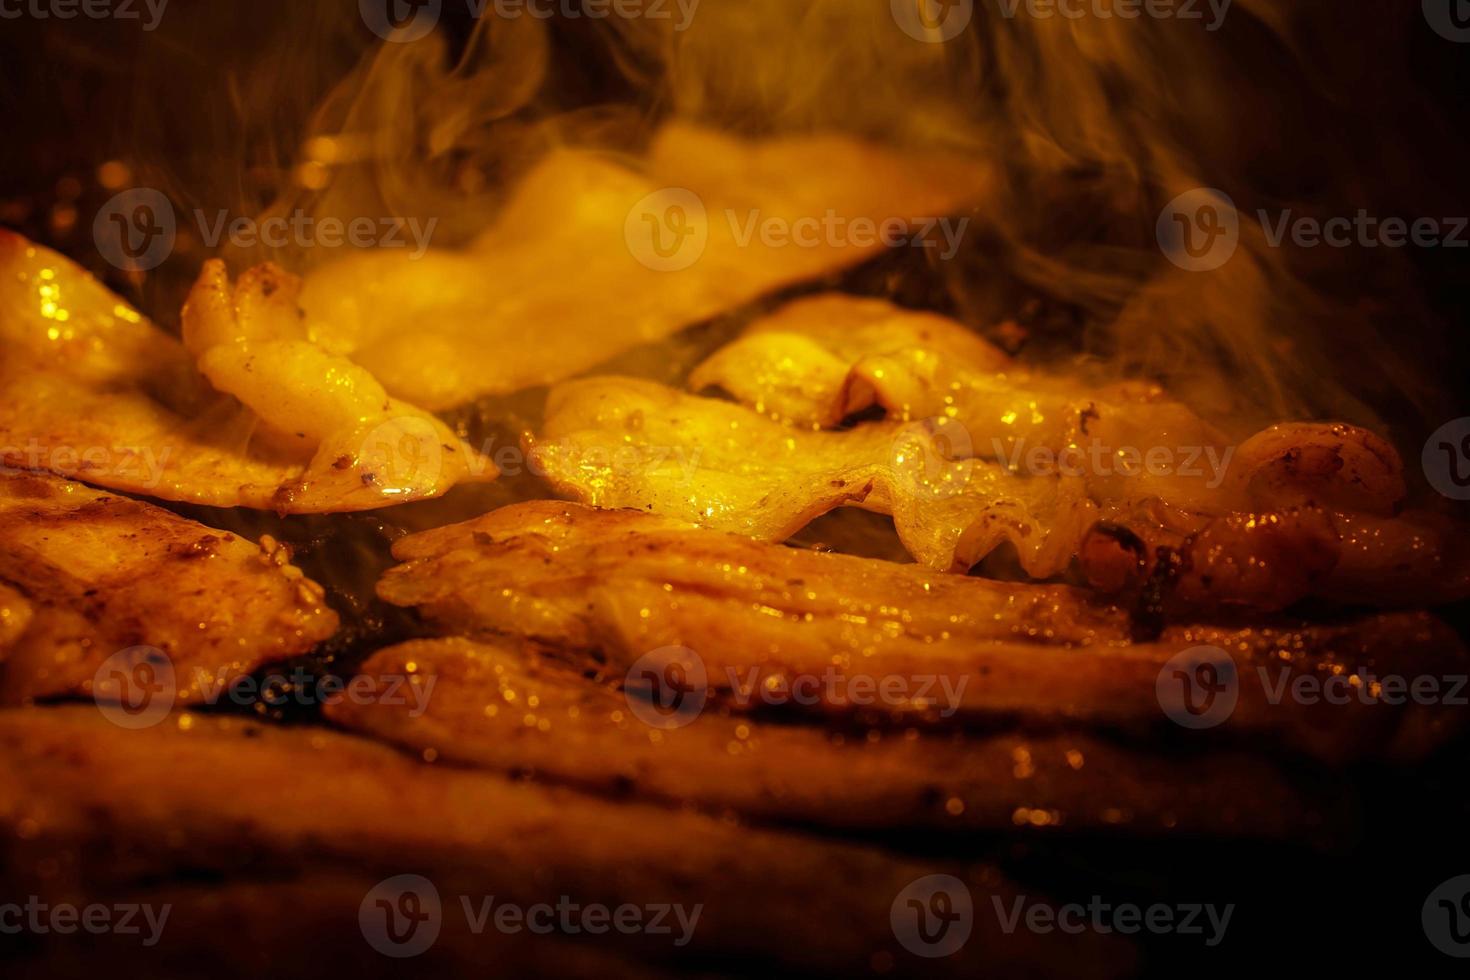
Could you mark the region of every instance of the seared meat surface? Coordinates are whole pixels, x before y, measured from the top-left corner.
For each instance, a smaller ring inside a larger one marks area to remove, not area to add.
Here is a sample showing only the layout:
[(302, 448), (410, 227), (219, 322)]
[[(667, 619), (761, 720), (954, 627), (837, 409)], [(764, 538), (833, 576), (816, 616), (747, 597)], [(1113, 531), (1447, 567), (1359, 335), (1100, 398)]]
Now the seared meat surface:
[[(913, 880), (940, 871), (964, 877), (980, 901), (1012, 901), (1016, 890), (992, 867), (971, 864), (939, 865), (899, 858), (871, 848), (767, 830), (635, 803), (612, 803), (411, 758), (381, 745), (332, 732), (272, 727), (236, 718), (181, 714), (156, 727), (120, 734), (91, 707), (0, 711), (0, 832), (6, 867), (23, 876), (53, 864), (84, 888), (143, 879), (181, 869), (256, 875), (345, 870), (384, 878), (414, 872), (432, 880), (454, 917), (460, 896), (526, 904), (568, 899), (584, 904), (677, 904), (699, 913), (689, 942), (677, 947), (669, 935), (607, 936), (603, 941), (653, 959), (741, 957), (836, 975), (865, 971), (875, 951), (904, 956), (890, 928), (890, 905)], [(1004, 933), (994, 915), (975, 915), (975, 934), (962, 952), (932, 965), (939, 976), (971, 976), (978, 967), (1025, 969), (1038, 976), (1121, 976), (1129, 973), (1129, 948), (1112, 937)], [(353, 911), (366, 896), (348, 895)]]
[[(415, 607), (443, 633), (476, 638), (517, 637), (602, 657), (616, 675), (658, 651), (682, 647), (695, 653), (704, 677), (685, 681), (731, 703), (746, 677), (790, 687), (798, 677), (820, 677), (834, 669), (845, 676), (908, 679), (910, 696), (893, 698), (886, 713), (935, 725), (1018, 722), (1036, 729), (1081, 722), (1145, 731), (1167, 722), (1159, 696), (1160, 676), (1180, 654), (1200, 646), (1216, 647), (1238, 675), (1238, 699), (1224, 731), (1244, 735), (1274, 735), (1324, 757), (1421, 751), (1455, 729), (1460, 717), (1445, 706), (1305, 703), (1273, 693), (1284, 680), (1375, 674), (1454, 676), (1466, 672), (1466, 653), (1452, 630), (1426, 613), (1389, 614), (1325, 626), (1286, 621), (1243, 628), (1203, 625), (1169, 627), (1155, 642), (1133, 642), (1126, 613), (1069, 587), (1004, 584), (879, 561), (787, 548), (632, 511), (601, 511), (574, 504), (531, 502), (498, 510), (469, 522), (406, 537), (393, 550), (405, 564), (386, 573), (378, 591), (390, 603)], [(913, 696), (917, 678), (936, 678), (958, 695), (942, 717), (930, 700)], [(827, 697), (825, 687), (812, 709), (854, 715), (854, 704)]]
[(322, 589), (291, 565), (288, 553), (271, 539), (256, 543), (190, 521), (157, 507), (40, 474), (0, 473), (0, 695), (6, 703), (60, 695), (92, 695), (97, 671), (117, 652), (137, 646), (155, 647), (171, 661), (177, 698), (188, 703), (265, 664), (309, 650), (335, 632), (339, 617), (326, 605)]
[[(409, 642), (380, 652), (363, 664), (361, 676), (373, 685), (371, 696), (342, 700), (328, 708), (328, 717), (349, 729), (445, 760), (722, 813), (843, 830), (1014, 830), (1017, 826), (1061, 833), (1223, 834), (1238, 837), (1289, 837), (1296, 833), (1322, 833), (1345, 818), (1340, 800), (1315, 796), (1270, 763), (1236, 752), (1174, 759), (1123, 748), (1091, 733), (977, 735), (783, 724), (762, 716), (724, 712), (715, 703), (695, 713), (659, 710), (644, 694), (621, 690), (522, 647), (447, 639)], [(762, 704), (764, 695), (755, 681), (740, 695)], [(848, 691), (859, 700), (872, 701), (874, 692)], [(931, 695), (943, 705), (949, 694), (937, 689)]]

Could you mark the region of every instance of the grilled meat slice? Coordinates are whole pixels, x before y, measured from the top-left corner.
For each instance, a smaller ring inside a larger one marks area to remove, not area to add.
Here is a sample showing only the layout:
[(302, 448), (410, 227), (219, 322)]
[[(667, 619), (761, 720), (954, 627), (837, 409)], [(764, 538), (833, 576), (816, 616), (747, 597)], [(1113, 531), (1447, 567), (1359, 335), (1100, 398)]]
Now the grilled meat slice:
[[(961, 695), (946, 719), (926, 699), (897, 700), (883, 712), (903, 720), (969, 725), (1014, 719), (1036, 728), (1078, 723), (1148, 730), (1168, 718), (1158, 685), (1183, 668), (1174, 658), (1201, 646), (1228, 660), (1237, 702), (1221, 730), (1228, 735), (1279, 737), (1308, 752), (1334, 758), (1364, 752), (1421, 751), (1457, 725), (1457, 713), (1448, 705), (1386, 704), (1361, 674), (1438, 677), (1447, 688), (1468, 669), (1464, 648), (1450, 628), (1426, 613), (1398, 613), (1319, 626), (1289, 621), (1241, 629), (1213, 626), (1169, 626), (1154, 642), (1132, 642), (1128, 616), (1071, 587), (1004, 584), (860, 558), (795, 550), (631, 511), (600, 511), (574, 504), (532, 502), (498, 510), (466, 523), (412, 535), (394, 546), (403, 564), (384, 575), (378, 593), (390, 603), (416, 607), (444, 634), (486, 639), (507, 634), (598, 654), (616, 675), (655, 651), (685, 647), (699, 658), (707, 690), (728, 701), (749, 677), (790, 690), (793, 683), (833, 671), (875, 685), (896, 677), (912, 691), (920, 678), (932, 678)], [(1334, 679), (1350, 689), (1346, 705), (1295, 697), (1290, 686)], [(851, 715), (853, 704), (823, 697), (817, 708)]]
[[(1073, 540), (1066, 524), (1045, 529), (1065, 536), (1092, 585), (1132, 600), (1157, 569), (1160, 548), (1182, 573), (1166, 604), (1175, 615), (1278, 611), (1310, 595), (1393, 607), (1470, 597), (1470, 562), (1454, 561), (1454, 542), (1467, 532), (1420, 515), (1395, 516), (1406, 493), (1401, 460), (1391, 445), (1372, 432), (1347, 424), (1297, 422), (1275, 425), (1247, 438), (1226, 435), (1154, 386), (1133, 383), (1093, 384), (1082, 378), (1032, 370), (1012, 360), (957, 322), (872, 299), (827, 294), (797, 301), (756, 322), (692, 373), (691, 388), (722, 388), (747, 407), (798, 427), (832, 428), (855, 413), (880, 409), (888, 422), (943, 424), (942, 455), (1003, 464), (1017, 486), (1035, 485), (1037, 475), (1070, 474), (1083, 485), (1080, 498), (1104, 526), (1104, 534)], [(1124, 529), (1142, 545), (1137, 556), (1111, 546), (1111, 529)], [(552, 472), (558, 489), (589, 499), (576, 480)], [(623, 505), (639, 505), (638, 492), (612, 492)], [(701, 521), (735, 530), (731, 515)], [(642, 496), (659, 510), (669, 504), (646, 490)], [(696, 420), (703, 412), (686, 403), (685, 416)]]
[[(649, 959), (780, 961), (789, 969), (844, 975), (868, 970), (872, 955), (885, 951), (909, 970), (916, 961), (897, 944), (890, 923), (891, 907), (910, 882), (943, 869), (860, 846), (765, 830), (651, 806), (610, 803), (568, 792), (513, 783), (495, 775), (427, 764), (375, 743), (323, 730), (279, 728), (223, 716), (183, 715), (170, 724), (121, 733), (89, 707), (0, 711), (0, 864), (14, 876), (62, 868), (92, 888), (180, 871), (265, 874), (344, 870), (385, 878), (409, 872), (427, 877), (452, 907), (460, 895), (525, 905), (567, 899), (580, 904), (676, 904), (700, 912), (689, 943), (678, 947), (668, 933), (627, 937), (627, 949)], [(975, 905), (974, 934), (961, 951), (928, 967), (942, 975), (971, 976), (978, 968), (1027, 972), (1037, 975), (1128, 975), (1130, 951), (1107, 937), (1005, 933), (988, 908), (991, 899), (1014, 902), (1014, 890), (993, 867), (969, 865), (948, 870), (968, 882)]]
[(639, 694), (602, 683), (525, 648), (448, 639), (410, 642), (377, 653), (362, 666), (360, 678), (372, 685), (329, 706), (328, 717), (347, 728), (445, 760), (722, 813), (843, 830), (1013, 830), (1016, 826), (1063, 833), (1110, 831), (1258, 837), (1324, 836), (1330, 823), (1341, 831), (1345, 814), (1337, 798), (1317, 797), (1265, 761), (1230, 752), (1174, 759), (1122, 748), (1094, 735), (1074, 732), (1036, 737), (838, 730), (771, 723), (760, 718), (709, 710), (662, 715)]
[(334, 633), (339, 619), (325, 604), (322, 589), (290, 564), (286, 550), (267, 538), (260, 545), (177, 516), (159, 508), (42, 474), (0, 474), (0, 700), (10, 703), (40, 697), (110, 693), (93, 691), (97, 671), (117, 652), (135, 646), (155, 647), (171, 661), (177, 698), (189, 703), (264, 664), (308, 650)]
[(541, 435), (527, 440), (527, 449), (557, 492), (594, 506), (645, 509), (716, 529), (779, 542), (790, 537), (813, 519), (840, 506), (857, 506), (893, 516), (898, 535), (914, 558), (939, 571), (963, 571), (1004, 543), (1013, 545), (1026, 572), (1043, 579), (1066, 570), (1085, 531), (1099, 518), (1081, 480), (1062, 476), (1017, 479), (997, 463), (976, 459), (949, 443), (954, 436), (946, 423), (884, 423), (836, 433), (798, 430), (770, 420), (749, 409), (629, 378), (596, 378), (568, 382), (552, 390)]
[(48, 471), (119, 491), (218, 507), (244, 506), (290, 514), (365, 510), (442, 494), (456, 482), (491, 479), (497, 472), (432, 415), (389, 398), (366, 371), (305, 341), (295, 306), (296, 279), (268, 266), (249, 272), (232, 289), (219, 262), (207, 263), (184, 319), (193, 352), (157, 327), (68, 259), (0, 229), (0, 465)]
[[(303, 298), (311, 337), (369, 369), (395, 395), (434, 410), (562, 380), (641, 344), (650, 343), (779, 289), (853, 266), (886, 248), (879, 236), (831, 236), (816, 244), (773, 244), (755, 224), (774, 222), (797, 230), (834, 212), (854, 223), (942, 217), (989, 194), (991, 170), (967, 160), (930, 155), (914, 159), (843, 135), (799, 136), (749, 141), (679, 122), (660, 130), (636, 170), (590, 150), (552, 151), (518, 184), (496, 222), (463, 251), (370, 249), (312, 271)], [(555, 342), (526, 342), (530, 324), (556, 324)]]

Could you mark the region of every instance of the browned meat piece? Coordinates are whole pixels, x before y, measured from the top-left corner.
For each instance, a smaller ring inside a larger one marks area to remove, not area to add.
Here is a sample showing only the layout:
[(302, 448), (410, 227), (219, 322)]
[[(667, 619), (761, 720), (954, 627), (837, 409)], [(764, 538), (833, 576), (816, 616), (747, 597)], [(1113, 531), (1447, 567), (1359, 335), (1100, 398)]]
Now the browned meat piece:
[(328, 716), (345, 727), (447, 760), (703, 809), (839, 829), (1011, 830), (1018, 826), (1053, 832), (1122, 831), (1269, 837), (1325, 833), (1327, 824), (1340, 828), (1345, 815), (1338, 801), (1314, 797), (1266, 762), (1232, 752), (1175, 760), (1124, 749), (1090, 734), (964, 736), (911, 732), (844, 732), (780, 724), (710, 709), (665, 725), (649, 703), (527, 651), (452, 639), (411, 642), (379, 652), (361, 668), (372, 688), (330, 706)]
[[(802, 835), (747, 828), (699, 815), (630, 803), (618, 804), (508, 781), (496, 775), (432, 766), (368, 741), (319, 730), (267, 727), (237, 718), (184, 715), (169, 725), (121, 733), (89, 707), (0, 711), (0, 865), (17, 878), (59, 868), (92, 888), (181, 870), (260, 874), (347, 870), (377, 879), (413, 872), (429, 879), (457, 916), (459, 895), (527, 905), (567, 898), (580, 904), (669, 904), (700, 912), (687, 944), (678, 947), (670, 934), (630, 936), (621, 948), (646, 959), (748, 958), (755, 963), (779, 960), (790, 969), (849, 976), (871, 969), (871, 956), (887, 954), (909, 972), (918, 961), (899, 946), (890, 924), (890, 907), (912, 881), (942, 870), (964, 878), (975, 900), (974, 933), (960, 953), (928, 964), (939, 975), (972, 976), (980, 969), (1048, 975), (1128, 975), (1130, 952), (1107, 937), (1003, 932), (989, 903), (1014, 901), (1015, 891), (993, 867), (940, 868), (855, 845), (826, 842)], [(609, 949), (624, 943), (620, 935), (605, 937)]]
[(307, 651), (337, 630), (338, 618), (325, 604), (322, 589), (290, 564), (286, 550), (267, 538), (260, 545), (182, 518), (159, 508), (44, 475), (0, 473), (0, 701), (9, 703), (46, 696), (93, 693), (94, 675), (113, 654), (136, 645), (157, 648), (171, 660), (177, 699), (191, 702), (261, 665)]
[[(648, 654), (675, 645), (697, 652), (708, 689), (726, 699), (749, 680), (782, 685), (835, 670), (846, 677), (899, 678), (911, 689), (928, 677), (958, 693), (951, 720), (939, 717), (933, 704), (915, 697), (885, 706), (884, 714), (951, 724), (1012, 718), (1035, 727), (1080, 722), (1144, 729), (1165, 720), (1156, 685), (1175, 656), (1199, 645), (1215, 645), (1235, 660), (1239, 698), (1224, 730), (1230, 734), (1273, 733), (1308, 751), (1328, 756), (1421, 749), (1423, 731), (1439, 738), (1457, 722), (1457, 713), (1445, 706), (1307, 703), (1277, 693), (1277, 670), (1286, 670), (1288, 680), (1355, 676), (1357, 672), (1449, 678), (1466, 673), (1465, 650), (1450, 629), (1426, 613), (1384, 615), (1326, 627), (1287, 623), (1233, 631), (1215, 627), (1175, 626), (1150, 643), (1131, 643), (1128, 616), (1070, 588), (1003, 584), (866, 559), (802, 551), (711, 531), (632, 511), (600, 511), (573, 504), (534, 502), (501, 509), (466, 523), (409, 536), (394, 547), (404, 565), (387, 572), (378, 590), (386, 601), (417, 608), (445, 634), (482, 638), (510, 635), (600, 654), (616, 674)], [(822, 698), (824, 709), (850, 715), (854, 705)]]

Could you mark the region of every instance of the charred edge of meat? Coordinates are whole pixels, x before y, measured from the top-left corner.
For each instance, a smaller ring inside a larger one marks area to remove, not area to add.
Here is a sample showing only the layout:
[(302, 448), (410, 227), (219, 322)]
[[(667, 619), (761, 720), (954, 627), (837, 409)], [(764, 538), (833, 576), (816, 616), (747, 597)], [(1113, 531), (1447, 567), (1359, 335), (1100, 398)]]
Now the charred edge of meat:
[(1181, 574), (1188, 570), (1188, 542), (1181, 550), (1164, 545), (1156, 549), (1154, 565), (1130, 614), (1130, 635), (1134, 642), (1153, 642), (1159, 639), (1166, 625), (1166, 608)]
[[(1124, 555), (1131, 555), (1133, 559), (1132, 567), (1127, 567), (1125, 562), (1087, 562), (1086, 577), (1090, 586), (1107, 595), (1127, 595), (1142, 587), (1148, 575), (1148, 549), (1146, 543), (1131, 529), (1123, 525), (1099, 521), (1091, 527), (1084, 539), (1078, 554), (1086, 556), (1099, 546), (1115, 548)], [(1119, 573), (1119, 577), (1115, 579), (1100, 574), (1106, 569)]]

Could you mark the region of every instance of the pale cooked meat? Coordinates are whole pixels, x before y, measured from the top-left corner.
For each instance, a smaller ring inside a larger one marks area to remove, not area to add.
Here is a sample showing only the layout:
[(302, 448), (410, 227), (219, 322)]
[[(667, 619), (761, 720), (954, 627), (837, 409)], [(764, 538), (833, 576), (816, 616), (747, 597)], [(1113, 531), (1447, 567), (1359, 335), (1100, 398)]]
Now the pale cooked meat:
[[(945, 975), (971, 976), (980, 968), (1066, 975), (1072, 971), (1127, 975), (1130, 951), (1106, 937), (1005, 933), (980, 903), (1011, 901), (1015, 891), (993, 867), (967, 865), (938, 868), (864, 847), (739, 826), (707, 817), (632, 803), (618, 804), (508, 781), (496, 775), (426, 764), (375, 743), (327, 731), (268, 727), (237, 718), (183, 715), (170, 724), (121, 734), (92, 708), (0, 711), (0, 840), (6, 867), (23, 873), (51, 861), (90, 880), (130, 874), (135, 879), (180, 870), (259, 874), (336, 868), (383, 877), (413, 872), (431, 879), (454, 913), (460, 895), (524, 904), (568, 899), (581, 903), (703, 906), (690, 943), (677, 948), (667, 934), (632, 937), (627, 948), (649, 957), (742, 957), (783, 961), (793, 968), (851, 975), (867, 969), (873, 953), (885, 950), (909, 964), (890, 930), (890, 904), (910, 882), (941, 869), (968, 879), (976, 899), (975, 933), (961, 952), (932, 966)], [(812, 943), (813, 928), (822, 928), (823, 942)]]
[(885, 422), (840, 432), (805, 431), (782, 425), (746, 408), (631, 378), (593, 378), (567, 382), (551, 390), (541, 434), (525, 441), (540, 471), (559, 493), (599, 507), (645, 509), (717, 529), (773, 541), (786, 540), (815, 518), (840, 506), (857, 506), (893, 516), (898, 536), (913, 557), (934, 569), (964, 571), (1002, 544), (1014, 546), (1023, 569), (1037, 579), (1064, 572), (1099, 511), (1086, 497), (1083, 480), (1061, 476), (1018, 479), (996, 463), (970, 458), (953, 459), (944, 447), (950, 436), (947, 428)]
[[(1129, 382), (1094, 385), (1082, 378), (1036, 371), (1014, 361), (955, 321), (929, 313), (906, 310), (881, 300), (827, 294), (794, 302), (750, 326), (743, 335), (695, 369), (690, 380), (692, 388), (719, 387), (742, 403), (798, 424), (830, 428), (849, 415), (874, 407), (899, 420), (945, 419), (955, 426), (960, 454), (1007, 463), (1008, 468), (1026, 470), (1032, 450), (1055, 453), (1074, 447), (1091, 495), (1101, 507), (1120, 507), (1151, 499), (1210, 514), (1301, 506), (1389, 515), (1405, 493), (1401, 462), (1391, 445), (1369, 431), (1343, 424), (1293, 423), (1272, 426), (1234, 446), (1228, 436), (1155, 386)], [(1199, 476), (1164, 471), (1163, 465), (1124, 466), (1103, 458), (1100, 465), (1085, 454), (1094, 444), (1111, 453), (1160, 447), (1175, 452), (1200, 450), (1191, 467)]]
[(40, 474), (0, 474), (0, 701), (9, 703), (46, 696), (93, 693), (94, 675), (110, 656), (129, 647), (150, 645), (172, 660), (178, 699), (191, 702), (264, 664), (304, 652), (333, 634), (339, 619), (325, 604), (322, 589), (291, 565), (286, 550), (267, 539), (260, 545), (179, 517), (156, 507)]
[(744, 334), (699, 365), (690, 376), (691, 388), (719, 387), (743, 404), (799, 425), (830, 428), (849, 415), (874, 407), (899, 420), (950, 419), (964, 427), (968, 454), (1007, 462), (1038, 448), (1054, 451), (1095, 438), (1113, 447), (1129, 445), (1216, 446), (1227, 442), (1223, 435), (1155, 386), (1133, 383), (1094, 386), (1076, 378), (1043, 374), (1025, 367), (957, 322), (935, 314), (904, 309), (885, 301), (838, 294), (825, 294), (793, 302), (752, 324)]
[(331, 705), (327, 716), (350, 729), (447, 760), (703, 809), (840, 829), (1011, 830), (1018, 826), (1060, 832), (1128, 831), (1282, 837), (1298, 832), (1321, 833), (1342, 814), (1340, 807), (1314, 798), (1269, 764), (1231, 752), (1174, 760), (1123, 749), (1089, 734), (956, 736), (908, 731), (846, 734), (707, 710), (681, 727), (653, 728), (630, 712), (630, 696), (527, 650), (457, 639), (412, 641), (380, 652), (363, 664), (360, 676), (372, 684), (368, 694)]
[[(124, 492), (220, 507), (245, 506), (294, 514), (370, 509), (441, 494), (458, 481), (493, 478), (496, 471), (429, 414), (382, 397), (382, 389), (363, 370), (300, 341), (286, 342), (295, 326), (294, 279), (268, 267), (247, 274), (232, 292), (218, 263), (208, 264), (194, 293), (193, 319), (211, 327), (194, 331), (206, 371), (222, 388), (218, 391), (196, 370), (191, 352), (66, 258), (9, 232), (0, 230), (0, 462), (21, 468), (46, 470)], [(234, 340), (261, 339), (254, 347)]]
[[(1280, 677), (1351, 675), (1357, 671), (1447, 677), (1466, 672), (1465, 650), (1450, 628), (1427, 614), (1387, 614), (1329, 626), (1171, 627), (1154, 643), (1132, 643), (1127, 615), (1068, 587), (1003, 584), (866, 559), (796, 550), (629, 511), (600, 511), (573, 504), (535, 502), (504, 508), (466, 523), (413, 535), (395, 544), (394, 554), (406, 563), (388, 572), (378, 586), (382, 599), (418, 609), (445, 634), (484, 638), (508, 635), (601, 654), (612, 671), (626, 671), (644, 654), (677, 644), (702, 657), (708, 689), (726, 700), (754, 670), (759, 680), (786, 684), (832, 670), (872, 678), (934, 678), (960, 693), (952, 724), (1016, 720), (1038, 728), (1076, 722), (1144, 730), (1167, 723), (1156, 689), (1160, 675), (1175, 655), (1199, 645), (1217, 645), (1233, 657), (1240, 677), (1238, 705), (1221, 731), (1235, 735), (1271, 734), (1322, 757), (1417, 751), (1453, 730), (1455, 712), (1417, 705), (1301, 703), (1272, 695)], [(932, 702), (889, 706), (895, 716), (938, 722)], [(851, 714), (853, 705), (823, 699), (818, 710)]]
[[(862, 261), (886, 247), (876, 235), (820, 233), (816, 244), (776, 244), (756, 226), (772, 222), (789, 229), (833, 215), (846, 223), (942, 217), (986, 194), (990, 183), (989, 167), (964, 160), (903, 155), (844, 136), (792, 136), (752, 142), (679, 122), (663, 129), (635, 166), (586, 150), (555, 150), (531, 170), (512, 194), (497, 221), (464, 251), (432, 250), (417, 258), (401, 250), (371, 249), (322, 267), (309, 276), (303, 300), (312, 339), (368, 368), (393, 394), (433, 410), (564, 379), (625, 351), (742, 305), (780, 287), (814, 279)], [(530, 337), (526, 331), (554, 324), (555, 340)]]
[[(752, 409), (799, 426), (832, 427), (851, 414), (878, 407), (892, 420), (943, 420), (953, 454), (996, 461), (1025, 476), (1038, 466), (1057, 469), (1062, 452), (1105, 526), (1077, 544), (1084, 573), (1095, 587), (1134, 597), (1156, 576), (1174, 577), (1167, 604), (1175, 611), (1278, 610), (1311, 595), (1383, 605), (1413, 604), (1416, 595), (1446, 602), (1470, 595), (1470, 571), (1446, 557), (1464, 531), (1420, 517), (1391, 521), (1406, 493), (1401, 460), (1391, 445), (1370, 431), (1340, 423), (1288, 423), (1270, 427), (1237, 443), (1153, 386), (1130, 383), (1092, 385), (1078, 378), (1026, 369), (954, 321), (873, 300), (830, 293), (792, 303), (760, 321), (693, 371), (692, 388), (720, 387)], [(1162, 547), (1178, 572), (1157, 560)], [(1375, 577), (1386, 584), (1382, 593), (1371, 589)], [(1156, 449), (1166, 462), (1147, 462)], [(1118, 547), (1119, 528), (1131, 539)]]

